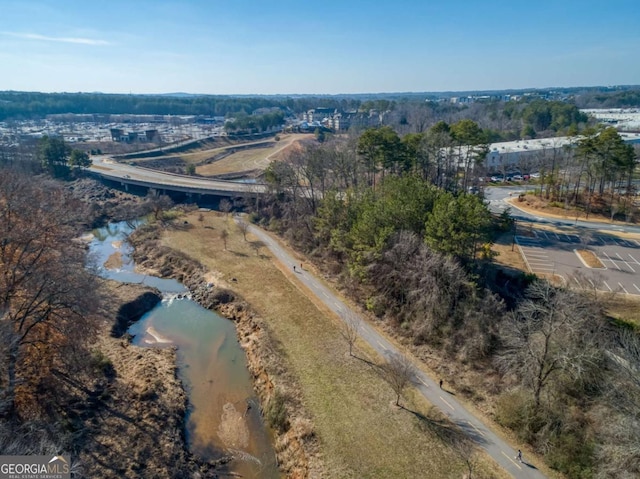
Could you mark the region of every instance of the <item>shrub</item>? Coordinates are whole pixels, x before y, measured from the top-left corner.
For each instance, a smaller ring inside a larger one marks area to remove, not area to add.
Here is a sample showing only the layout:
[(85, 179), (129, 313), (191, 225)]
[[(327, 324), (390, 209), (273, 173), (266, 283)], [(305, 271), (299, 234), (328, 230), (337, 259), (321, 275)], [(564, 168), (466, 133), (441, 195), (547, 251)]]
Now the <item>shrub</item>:
[(274, 393), (269, 400), (265, 409), (265, 416), (270, 426), (275, 430), (279, 432), (284, 432), (288, 430), (289, 426), (285, 402), (285, 396), (277, 389), (275, 389)]
[(93, 350), (91, 357), (91, 365), (94, 371), (101, 373), (105, 375), (110, 375), (114, 370), (113, 363), (102, 351), (98, 350)]

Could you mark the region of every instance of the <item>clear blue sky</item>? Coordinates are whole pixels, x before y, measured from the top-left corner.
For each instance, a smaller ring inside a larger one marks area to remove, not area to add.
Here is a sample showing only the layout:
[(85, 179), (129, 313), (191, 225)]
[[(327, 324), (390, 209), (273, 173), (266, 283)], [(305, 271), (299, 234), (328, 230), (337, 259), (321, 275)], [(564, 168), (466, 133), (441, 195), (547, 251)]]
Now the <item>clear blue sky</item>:
[(253, 0), (105, 0), (1, 0), (0, 5), (0, 90), (83, 91), (150, 93), (177, 92), (226, 94), (330, 93), (471, 90), (562, 86), (640, 84), (640, 0), (537, 0), (464, 1), (460, 0), (323, 0)]

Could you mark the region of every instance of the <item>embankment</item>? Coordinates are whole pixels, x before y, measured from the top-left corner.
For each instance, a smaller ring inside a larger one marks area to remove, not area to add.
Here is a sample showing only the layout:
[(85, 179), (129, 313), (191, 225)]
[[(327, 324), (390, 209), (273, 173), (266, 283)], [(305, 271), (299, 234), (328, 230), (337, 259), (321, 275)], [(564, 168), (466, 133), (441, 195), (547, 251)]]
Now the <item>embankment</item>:
[(125, 478), (156, 477), (160, 478), (187, 477), (216, 478), (215, 464), (198, 461), (188, 450), (184, 434), (187, 397), (177, 373), (175, 349), (143, 348), (130, 344), (128, 337), (114, 337), (112, 328), (119, 324), (118, 330), (136, 320), (160, 300), (158, 293), (146, 286), (104, 281), (104, 292), (109, 298), (102, 313), (104, 320), (98, 340), (93, 346), (93, 365), (97, 375), (86, 385), (87, 397), (82, 403), (69, 408), (75, 412), (68, 420), (81, 421), (78, 428), (86, 437), (75, 458), (81, 466), (81, 472), (84, 477), (118, 477)]
[(322, 468), (318, 455), (318, 446), (309, 414), (304, 410), (298, 394), (293, 393), (299, 390), (294, 377), (288, 372), (275, 344), (271, 339), (265, 322), (251, 310), (250, 306), (234, 292), (215, 284), (215, 272), (208, 271), (199, 263), (186, 255), (162, 245), (160, 239), (162, 230), (156, 225), (146, 225), (135, 231), (129, 238), (135, 249), (133, 255), (137, 267), (150, 274), (177, 279), (190, 289), (193, 299), (208, 309), (216, 310), (220, 314), (235, 322), (238, 337), (247, 357), (248, 368), (253, 378), (254, 387), (261, 402), (261, 407), (276, 436), (275, 448), (280, 469), (290, 478), (300, 479), (310, 477), (318, 477)]

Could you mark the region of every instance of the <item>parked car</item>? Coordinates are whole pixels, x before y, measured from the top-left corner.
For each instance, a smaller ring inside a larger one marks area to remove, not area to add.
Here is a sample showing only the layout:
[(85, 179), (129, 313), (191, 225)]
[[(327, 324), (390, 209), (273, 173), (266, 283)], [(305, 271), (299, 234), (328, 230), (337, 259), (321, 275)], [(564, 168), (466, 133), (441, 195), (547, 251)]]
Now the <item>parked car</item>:
[(525, 178), (522, 175), (518, 174), (514, 175), (512, 177), (513, 182), (514, 181), (521, 181)]

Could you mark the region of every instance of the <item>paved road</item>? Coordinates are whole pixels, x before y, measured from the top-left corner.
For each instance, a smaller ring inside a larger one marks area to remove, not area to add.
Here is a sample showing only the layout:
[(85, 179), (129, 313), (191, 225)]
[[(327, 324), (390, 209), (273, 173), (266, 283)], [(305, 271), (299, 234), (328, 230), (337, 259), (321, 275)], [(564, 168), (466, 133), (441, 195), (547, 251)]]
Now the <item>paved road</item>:
[(518, 193), (523, 193), (532, 187), (522, 186), (494, 187), (487, 187), (484, 191), (485, 200), (488, 201), (490, 210), (496, 213), (500, 213), (508, 208), (511, 208), (511, 216), (517, 220), (523, 222), (544, 224), (556, 226), (562, 228), (570, 227), (579, 230), (605, 230), (640, 234), (640, 226), (622, 225), (578, 220), (567, 218), (554, 218), (543, 216), (539, 216), (519, 209), (516, 205), (508, 204), (505, 200), (511, 197), (517, 197)]
[[(488, 428), (485, 424), (462, 406), (453, 395), (445, 390), (440, 389), (438, 384), (416, 367), (414, 371), (416, 381), (415, 386), (426, 399), (448, 416), (450, 420), (461, 428), (474, 441), (481, 447), (504, 469), (516, 478), (541, 479), (546, 477), (532, 465), (521, 463), (515, 460), (517, 452)], [(279, 261), (293, 269), (296, 265), (296, 276), (297, 280), (315, 294), (329, 309), (342, 318), (349, 309), (331, 290), (324, 286), (322, 282), (306, 270), (300, 271), (299, 262), (291, 255), (274, 239), (262, 230), (250, 225), (250, 231), (266, 245)], [(363, 320), (360, 324), (360, 337), (365, 341), (383, 357), (388, 360), (394, 355), (402, 354), (397, 348), (368, 323)]]
[(266, 186), (259, 184), (250, 184), (220, 180), (214, 180), (173, 174), (151, 169), (133, 166), (115, 161), (107, 156), (92, 157), (93, 161), (90, 171), (95, 174), (117, 181), (125, 183), (138, 184), (145, 186), (149, 185), (161, 188), (165, 186), (168, 190), (172, 187), (190, 188), (205, 193), (211, 191), (231, 192), (240, 194), (262, 192), (266, 191)]

